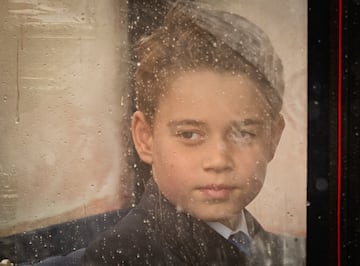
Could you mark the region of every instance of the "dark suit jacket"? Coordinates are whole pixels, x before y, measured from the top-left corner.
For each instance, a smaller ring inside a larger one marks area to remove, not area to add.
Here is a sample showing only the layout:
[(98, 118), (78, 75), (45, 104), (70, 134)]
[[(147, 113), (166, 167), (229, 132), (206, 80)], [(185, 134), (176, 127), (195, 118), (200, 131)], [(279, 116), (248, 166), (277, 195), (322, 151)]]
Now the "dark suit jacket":
[(245, 212), (248, 227), (255, 253), (251, 258), (247, 258), (232, 244), (212, 229), (204, 222), (194, 218), (188, 214), (176, 211), (175, 207), (162, 196), (153, 180), (150, 180), (139, 204), (112, 229), (105, 232), (89, 245), (82, 259), (82, 265), (263, 265), (304, 265), (304, 243), (298, 239), (281, 237), (265, 231), (249, 212)]

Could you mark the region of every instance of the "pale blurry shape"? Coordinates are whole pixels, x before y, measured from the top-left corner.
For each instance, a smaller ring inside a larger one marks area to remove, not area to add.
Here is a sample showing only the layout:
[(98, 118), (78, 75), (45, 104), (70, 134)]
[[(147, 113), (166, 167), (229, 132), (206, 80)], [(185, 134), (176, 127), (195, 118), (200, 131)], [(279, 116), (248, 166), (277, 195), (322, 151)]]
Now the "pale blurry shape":
[(128, 179), (126, 159), (123, 155), (124, 146), (122, 139), (129, 134), (127, 125), (128, 101), (120, 103), (123, 97), (127, 97), (128, 68), (127, 39), (127, 11), (126, 2), (113, 0), (109, 1), (59, 1), (11, 0), (0, 3), (0, 48), (0, 93), (2, 100), (0, 104), (0, 179), (1, 186), (0, 197), (0, 236), (120, 208), (128, 204), (133, 184)]
[(217, 8), (242, 15), (263, 29), (268, 35), (276, 51), (283, 62), (285, 85), (284, 104), (282, 112), (286, 122), (286, 126), (274, 159), (269, 165), (264, 186), (261, 192), (248, 208), (265, 228), (270, 231), (305, 236), (306, 232), (306, 210), (307, 152), (307, 1), (291, 0), (276, 0), (272, 1), (256, 0), (249, 1), (241, 0), (226, 0), (222, 1), (210, 0), (200, 0)]

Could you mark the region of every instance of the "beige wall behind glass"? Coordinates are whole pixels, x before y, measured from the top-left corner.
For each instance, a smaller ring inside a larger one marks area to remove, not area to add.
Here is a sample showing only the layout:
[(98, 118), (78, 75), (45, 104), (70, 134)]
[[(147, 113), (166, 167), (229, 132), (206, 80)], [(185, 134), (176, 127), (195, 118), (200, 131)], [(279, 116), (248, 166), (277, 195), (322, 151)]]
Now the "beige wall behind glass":
[(0, 0), (0, 96), (0, 129), (1, 133), (0, 144), (0, 231), (2, 235), (57, 223), (122, 207), (128, 203), (130, 183), (128, 184), (122, 139), (128, 130), (123, 126), (126, 119), (127, 75), (128, 52), (127, 47), (127, 12), (126, 1), (108, 0), (104, 1), (82, 0)]

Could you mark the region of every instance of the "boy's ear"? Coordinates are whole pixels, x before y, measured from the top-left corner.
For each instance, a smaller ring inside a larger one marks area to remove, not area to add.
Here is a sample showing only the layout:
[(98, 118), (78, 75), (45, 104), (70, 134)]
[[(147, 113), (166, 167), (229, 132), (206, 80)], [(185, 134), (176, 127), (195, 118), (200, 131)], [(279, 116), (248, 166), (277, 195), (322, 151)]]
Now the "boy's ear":
[(270, 149), (269, 160), (267, 161), (271, 161), (272, 160), (274, 156), (278, 145), (282, 135), (283, 130), (285, 126), (285, 122), (283, 116), (280, 114), (279, 113), (276, 119), (272, 122), (271, 137), (271, 145)]
[(144, 114), (140, 111), (136, 111), (133, 115), (132, 119), (132, 123), (131, 127), (132, 131), (132, 136), (135, 147), (138, 154), (141, 160), (145, 162), (145, 163), (152, 164), (152, 129), (148, 122), (147, 121)]

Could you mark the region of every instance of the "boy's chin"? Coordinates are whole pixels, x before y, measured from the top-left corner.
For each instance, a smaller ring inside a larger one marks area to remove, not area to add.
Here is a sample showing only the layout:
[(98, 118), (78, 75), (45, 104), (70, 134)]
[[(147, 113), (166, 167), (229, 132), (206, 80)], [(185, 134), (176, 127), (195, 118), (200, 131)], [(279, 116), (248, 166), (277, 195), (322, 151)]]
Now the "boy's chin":
[(223, 208), (203, 208), (199, 209), (193, 209), (189, 211), (190, 214), (196, 218), (206, 222), (218, 222), (223, 223), (224, 221), (235, 220), (233, 219), (238, 219), (241, 213), (242, 209), (238, 209), (238, 208), (234, 209), (232, 208), (227, 210)]

